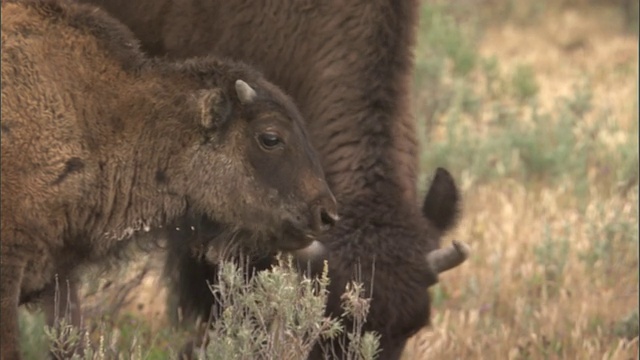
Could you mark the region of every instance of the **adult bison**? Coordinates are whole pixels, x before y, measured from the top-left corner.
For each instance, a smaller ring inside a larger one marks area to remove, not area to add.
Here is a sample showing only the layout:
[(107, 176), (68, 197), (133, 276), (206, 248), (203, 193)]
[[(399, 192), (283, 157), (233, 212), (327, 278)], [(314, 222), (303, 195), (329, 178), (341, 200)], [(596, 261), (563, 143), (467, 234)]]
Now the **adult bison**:
[[(331, 295), (327, 310), (330, 314), (340, 313), (339, 298), (346, 283), (357, 271), (373, 297), (365, 329), (381, 333), (382, 359), (397, 359), (407, 339), (429, 322), (429, 299), (426, 289), (437, 281), (438, 263), (446, 269), (464, 260), (466, 248), (462, 245), (439, 250), (441, 235), (454, 226), (458, 205), (458, 194), (453, 180), (446, 171), (440, 169), (421, 211), (417, 205), (416, 181), (418, 149), (414, 122), (410, 114), (409, 89), (413, 64), (412, 51), (415, 41), (419, 8), (419, 0), (281, 0), (82, 0), (101, 5), (129, 26), (139, 37), (147, 53), (174, 58), (182, 58), (196, 55), (215, 54), (249, 62), (262, 70), (268, 78), (288, 92), (296, 101), (305, 117), (314, 147), (319, 151), (327, 179), (338, 200), (342, 221), (320, 239), (327, 246), (331, 281)], [(204, 279), (212, 277), (215, 270), (185, 253), (180, 257), (173, 252), (169, 262), (175, 289), (183, 313), (206, 316), (211, 306)], [(257, 267), (268, 266), (268, 258), (257, 259)]]
[(240, 63), (221, 61), (212, 57), (175, 62), (155, 60), (144, 57), (131, 31), (99, 9), (62, 0), (2, 2), (1, 210), (0, 309), (2, 314), (0, 359), (18, 360), (17, 307), (51, 288), (55, 273), (72, 273), (73, 268), (117, 254), (139, 232), (151, 232), (184, 217), (206, 216), (230, 230), (250, 231), (261, 242), (252, 245), (291, 251), (305, 247), (337, 218), (336, 202), (327, 185), (316, 154), (308, 142), (302, 118), (290, 99), (253, 69)]

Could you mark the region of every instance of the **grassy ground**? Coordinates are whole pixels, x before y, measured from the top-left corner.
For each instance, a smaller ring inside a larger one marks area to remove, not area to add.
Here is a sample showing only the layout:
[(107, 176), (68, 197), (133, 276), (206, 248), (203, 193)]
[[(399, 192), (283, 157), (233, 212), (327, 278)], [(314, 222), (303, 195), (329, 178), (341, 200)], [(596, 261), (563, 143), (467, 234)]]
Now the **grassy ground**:
[[(478, 358), (517, 359), (630, 359), (638, 357), (638, 56), (637, 17), (621, 12), (623, 1), (572, 0), (542, 1), (483, 0), (458, 2), (449, 9), (444, 1), (425, 1), (423, 6), (414, 87), (415, 110), (423, 142), (421, 187), (426, 187), (427, 177), (436, 166), (445, 166), (453, 173), (463, 190), (464, 206), (463, 222), (450, 237), (467, 241), (474, 251), (466, 263), (441, 277), (441, 283), (430, 290), (434, 298), (434, 323), (411, 340), (405, 351), (404, 359), (474, 359)], [(170, 359), (184, 340), (184, 334), (168, 329), (164, 312), (164, 291), (154, 275), (156, 263), (151, 263), (146, 276), (137, 278), (138, 270), (101, 279), (97, 292), (88, 285), (83, 289), (93, 343), (100, 344), (103, 358), (118, 353), (137, 359)], [(47, 346), (41, 313), (22, 311), (23, 350), (28, 359), (40, 359)], [(136, 296), (121, 296), (108, 281), (130, 279)]]
[(565, 1), (563, 5), (529, 1), (519, 2), (493, 1), (493, 10), (459, 6), (453, 10), (433, 2), (423, 8), (421, 40), (417, 55), (416, 108), (425, 132), (424, 170), (441, 165), (452, 170), (463, 186), (464, 220), (452, 237), (467, 240), (473, 249), (472, 258), (458, 269), (442, 276), (441, 283), (431, 290), (435, 298), (433, 326), (414, 337), (405, 352), (405, 359), (474, 359), (478, 358), (541, 359), (636, 359), (638, 352), (638, 39), (617, 6), (591, 1)]

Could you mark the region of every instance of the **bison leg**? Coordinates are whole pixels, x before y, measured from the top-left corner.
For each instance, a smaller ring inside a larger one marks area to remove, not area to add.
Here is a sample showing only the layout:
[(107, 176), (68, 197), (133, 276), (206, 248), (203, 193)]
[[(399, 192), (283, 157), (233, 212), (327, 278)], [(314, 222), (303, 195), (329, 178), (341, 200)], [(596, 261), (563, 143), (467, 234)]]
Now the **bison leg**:
[(2, 255), (0, 259), (0, 272), (2, 276), (0, 283), (0, 311), (1, 315), (0, 324), (0, 358), (3, 360), (20, 360), (19, 343), (18, 312), (21, 285), (24, 269), (24, 262), (14, 259), (6, 245), (2, 249)]

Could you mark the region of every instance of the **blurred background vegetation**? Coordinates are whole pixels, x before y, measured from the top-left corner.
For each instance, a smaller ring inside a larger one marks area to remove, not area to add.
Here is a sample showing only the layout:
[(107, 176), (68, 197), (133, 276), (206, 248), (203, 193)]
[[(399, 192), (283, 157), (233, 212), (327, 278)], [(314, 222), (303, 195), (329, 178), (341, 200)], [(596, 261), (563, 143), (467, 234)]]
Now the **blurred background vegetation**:
[(418, 185), (426, 188), (430, 168), (446, 166), (462, 184), (464, 204), (463, 222), (451, 237), (468, 240), (473, 250), (471, 259), (457, 270), (444, 274), (440, 283), (433, 288), (435, 318), (432, 326), (415, 337), (405, 350), (405, 359), (468, 359), (491, 358), (528, 359), (637, 359), (638, 346), (638, 1), (616, 0), (478, 0), (454, 1), (423, 1), (420, 38), (416, 52), (415, 111), (421, 129), (423, 177)]

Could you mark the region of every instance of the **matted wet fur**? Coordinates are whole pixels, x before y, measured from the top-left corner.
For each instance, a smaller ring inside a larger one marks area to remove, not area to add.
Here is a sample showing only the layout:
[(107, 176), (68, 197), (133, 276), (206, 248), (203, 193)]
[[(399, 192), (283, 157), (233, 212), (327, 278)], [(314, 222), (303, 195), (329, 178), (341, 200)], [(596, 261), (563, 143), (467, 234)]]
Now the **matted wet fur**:
[[(279, 1), (257, 0), (82, 0), (101, 5), (128, 25), (141, 39), (144, 49), (151, 54), (176, 58), (207, 54), (217, 54), (249, 62), (262, 70), (268, 78), (283, 88), (295, 99), (306, 119), (313, 144), (319, 152), (328, 181), (338, 200), (342, 221), (320, 239), (327, 246), (331, 281), (331, 295), (327, 310), (331, 314), (340, 314), (339, 300), (347, 281), (359, 276), (372, 295), (371, 309), (364, 329), (379, 332), (383, 350), (379, 359), (398, 359), (407, 339), (429, 323), (430, 312), (429, 297), (426, 289), (437, 281), (437, 274), (425, 261), (425, 256), (440, 247), (441, 235), (455, 225), (459, 206), (459, 196), (454, 181), (446, 170), (439, 169), (421, 210), (416, 189), (418, 150), (415, 124), (410, 114), (409, 93), (419, 9), (419, 0), (365, 0), (343, 1), (287, 0)], [(212, 298), (197, 297), (199, 286), (212, 279), (216, 269), (183, 254), (186, 258), (169, 261), (190, 277), (174, 283), (171, 293), (179, 294), (183, 313), (207, 318)], [(313, 356), (319, 356), (320, 344)], [(173, 233), (179, 238), (186, 235)]]
[(238, 238), (246, 246), (291, 251), (308, 246), (318, 234), (331, 227), (337, 217), (336, 201), (327, 185), (316, 154), (308, 140), (299, 111), (289, 97), (247, 65), (210, 57), (175, 62), (146, 58), (130, 30), (98, 8), (63, 0), (2, 2), (2, 134), (0, 308), (2, 313), (0, 355), (3, 360), (19, 359), (17, 307), (51, 291), (56, 274), (71, 276), (79, 265), (99, 263), (125, 248), (138, 233), (160, 235), (163, 228), (185, 218), (209, 217), (228, 230), (243, 229), (256, 236)]

